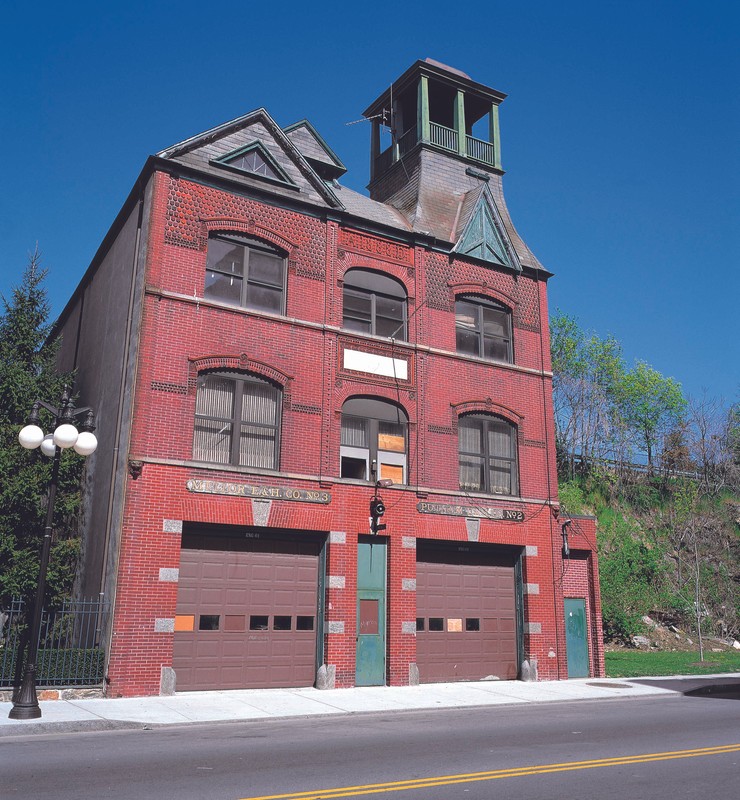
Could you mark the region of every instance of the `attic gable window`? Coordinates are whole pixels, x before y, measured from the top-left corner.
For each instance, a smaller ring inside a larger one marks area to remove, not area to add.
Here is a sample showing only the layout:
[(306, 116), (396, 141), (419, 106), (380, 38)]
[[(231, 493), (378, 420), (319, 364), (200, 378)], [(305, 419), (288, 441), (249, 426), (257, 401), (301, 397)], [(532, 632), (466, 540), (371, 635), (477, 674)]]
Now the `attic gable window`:
[(244, 173), (271, 181), (293, 186), (293, 183), (261, 143), (256, 142), (248, 146), (241, 148), (211, 162), (215, 165), (238, 172)]
[(254, 149), (238, 156), (226, 162), (230, 166), (270, 178), (279, 179), (278, 175), (275, 170), (271, 167), (257, 149)]

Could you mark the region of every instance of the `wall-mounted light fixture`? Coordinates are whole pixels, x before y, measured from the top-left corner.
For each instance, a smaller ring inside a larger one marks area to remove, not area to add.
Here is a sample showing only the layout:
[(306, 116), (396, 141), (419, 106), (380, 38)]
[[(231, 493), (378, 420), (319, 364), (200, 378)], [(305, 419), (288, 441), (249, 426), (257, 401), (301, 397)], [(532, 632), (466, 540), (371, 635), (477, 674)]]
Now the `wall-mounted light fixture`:
[(380, 522), (380, 518), (385, 514), (386, 508), (385, 504), (377, 492), (381, 488), (387, 488), (393, 485), (393, 479), (382, 479), (375, 482), (375, 493), (370, 502), (370, 532), (374, 535), (381, 531), (386, 529), (387, 525)]
[(562, 554), (564, 558), (568, 558), (570, 554), (568, 535), (568, 527), (572, 524), (572, 520), (567, 520), (562, 523), (561, 527), (562, 543)]

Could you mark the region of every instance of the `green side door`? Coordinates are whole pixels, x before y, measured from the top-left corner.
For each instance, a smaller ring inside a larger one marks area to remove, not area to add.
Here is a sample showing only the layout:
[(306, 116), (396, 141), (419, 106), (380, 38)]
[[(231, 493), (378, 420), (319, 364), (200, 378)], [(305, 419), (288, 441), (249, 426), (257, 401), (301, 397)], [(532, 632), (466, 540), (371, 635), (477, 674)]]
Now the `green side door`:
[(356, 649), (356, 686), (385, 685), (386, 631), (386, 582), (387, 546), (385, 540), (374, 537), (360, 537), (358, 542), (357, 561), (357, 626)]
[(568, 678), (589, 677), (589, 661), (587, 633), (585, 600), (566, 598), (564, 601)]

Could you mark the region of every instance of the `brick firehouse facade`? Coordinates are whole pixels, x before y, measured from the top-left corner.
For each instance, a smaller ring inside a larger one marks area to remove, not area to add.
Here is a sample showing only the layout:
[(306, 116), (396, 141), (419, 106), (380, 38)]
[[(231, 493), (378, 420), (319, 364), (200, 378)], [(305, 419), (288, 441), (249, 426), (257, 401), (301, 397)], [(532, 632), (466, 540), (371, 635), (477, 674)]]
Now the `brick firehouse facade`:
[(558, 509), (545, 270), (516, 233), (503, 198), (498, 113), (504, 95), (441, 63), (418, 61), (364, 112), (372, 127), (369, 197), (342, 186), (343, 163), (307, 120), (281, 129), (263, 108), (173, 145), (150, 159), (55, 328), (62, 339), (60, 367), (76, 370), (80, 402), (96, 408), (100, 445), (90, 466), (81, 592), (106, 596), (113, 610), (106, 642), (110, 697), (217, 688), (374, 685), (463, 680), (596, 676), (604, 674), (594, 520), (562, 518)]

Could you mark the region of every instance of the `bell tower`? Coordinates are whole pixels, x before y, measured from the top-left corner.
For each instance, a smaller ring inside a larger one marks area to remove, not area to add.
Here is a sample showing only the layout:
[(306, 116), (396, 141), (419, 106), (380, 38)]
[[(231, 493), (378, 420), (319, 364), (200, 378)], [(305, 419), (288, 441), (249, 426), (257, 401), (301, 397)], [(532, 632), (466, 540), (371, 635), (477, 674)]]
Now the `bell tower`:
[[(394, 176), (403, 160), (410, 175), (409, 164), (416, 167), (421, 151), (434, 152), (470, 166), (502, 174), (498, 108), (507, 95), (475, 82), (467, 74), (430, 59), (415, 63), (365, 110), (364, 116), (372, 122), (372, 134), (369, 190), (372, 198), (382, 202), (390, 202), (398, 182)], [(381, 132), (384, 127), (390, 129), (390, 143), (383, 148), (381, 144)]]
[(371, 199), (392, 206), (404, 216), (412, 230), (433, 237), (444, 248), (518, 272), (525, 266), (543, 268), (515, 230), (504, 199), (498, 110), (506, 95), (474, 81), (466, 73), (429, 59), (415, 63), (364, 111), (364, 115), (372, 124), (369, 192)]

